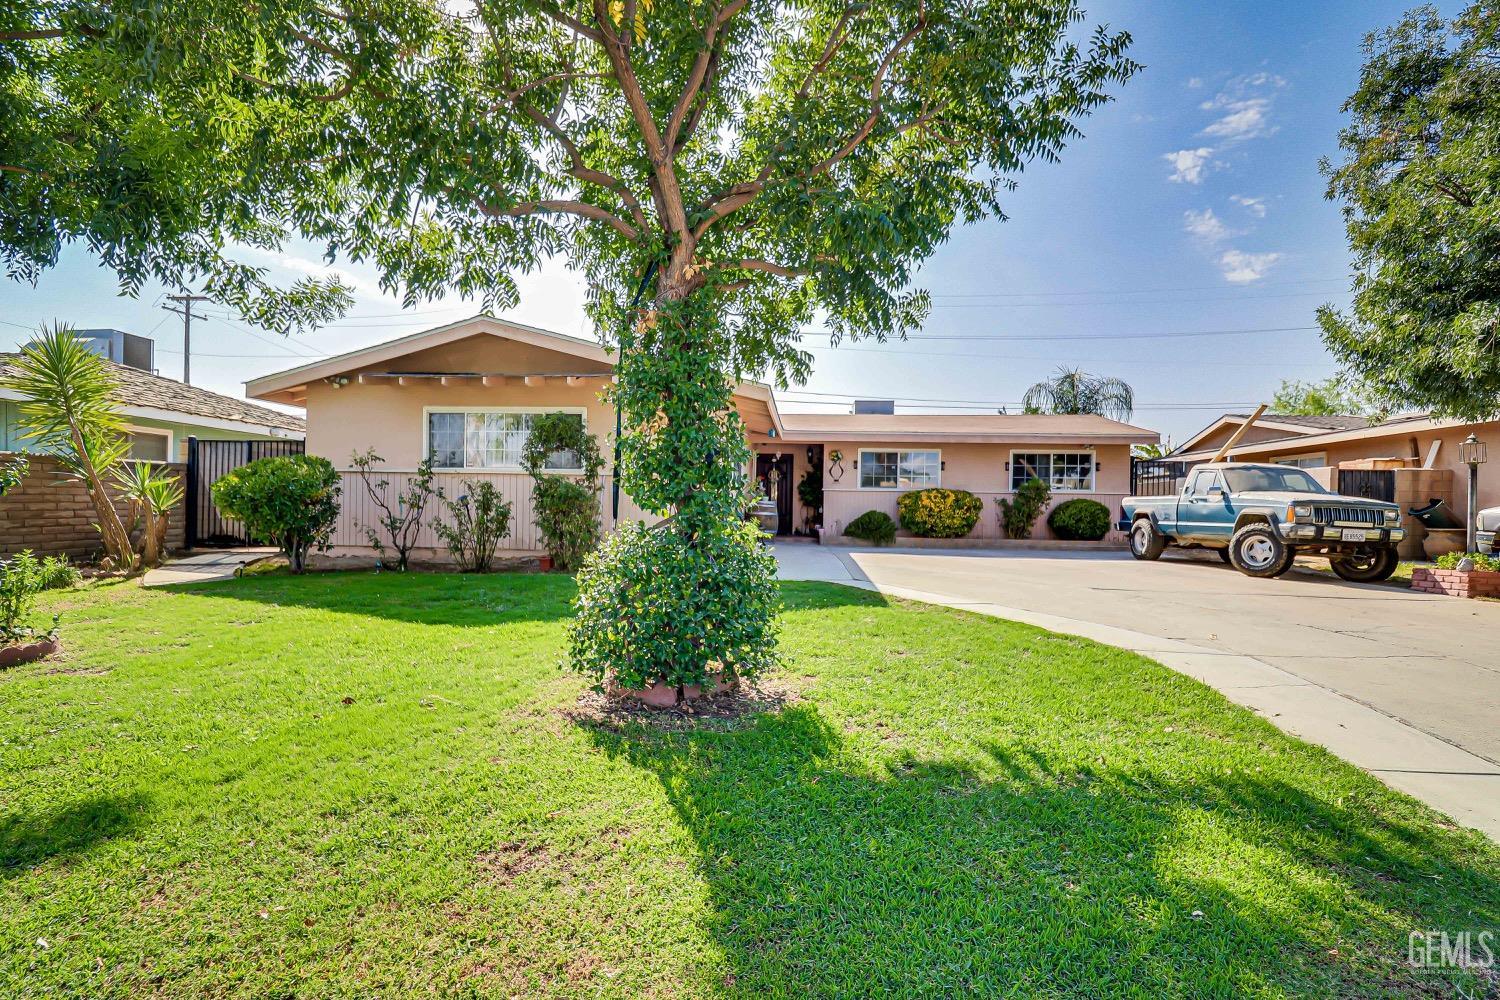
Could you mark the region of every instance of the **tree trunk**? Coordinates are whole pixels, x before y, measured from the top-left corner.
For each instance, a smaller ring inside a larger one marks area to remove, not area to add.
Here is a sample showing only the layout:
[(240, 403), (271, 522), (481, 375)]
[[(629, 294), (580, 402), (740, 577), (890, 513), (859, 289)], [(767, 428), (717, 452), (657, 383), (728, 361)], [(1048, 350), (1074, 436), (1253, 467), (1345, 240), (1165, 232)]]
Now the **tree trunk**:
[(118, 571), (132, 572), (136, 563), (133, 545), (89, 452), (81, 433), (75, 425), (70, 427), (73, 443), (80, 467), (84, 475), (86, 488), (95, 511), (107, 561)]

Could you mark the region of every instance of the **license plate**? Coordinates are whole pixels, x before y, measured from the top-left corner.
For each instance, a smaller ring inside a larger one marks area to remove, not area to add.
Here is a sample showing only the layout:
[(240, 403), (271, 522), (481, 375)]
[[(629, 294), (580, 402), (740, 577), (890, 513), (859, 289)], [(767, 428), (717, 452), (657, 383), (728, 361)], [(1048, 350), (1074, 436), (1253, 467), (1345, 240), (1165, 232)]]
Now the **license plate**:
[(1341, 529), (1341, 540), (1348, 542), (1362, 542), (1366, 540), (1368, 536), (1366, 531), (1362, 529), (1346, 529)]

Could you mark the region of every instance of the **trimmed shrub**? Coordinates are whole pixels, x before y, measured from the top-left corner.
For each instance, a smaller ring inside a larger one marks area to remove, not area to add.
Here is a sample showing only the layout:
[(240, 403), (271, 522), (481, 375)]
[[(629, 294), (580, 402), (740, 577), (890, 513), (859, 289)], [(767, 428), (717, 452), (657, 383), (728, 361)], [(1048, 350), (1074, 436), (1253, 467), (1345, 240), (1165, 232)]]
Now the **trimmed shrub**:
[(625, 689), (641, 689), (654, 682), (677, 688), (706, 684), (719, 672), (725, 682), (751, 677), (775, 663), (776, 616), (780, 608), (774, 555), (761, 543), (758, 525), (738, 520), (690, 536), (669, 520), (651, 529), (637, 523), (613, 531), (579, 571), (575, 618), (568, 631), (572, 663), (602, 687), (611, 679)]
[(965, 536), (973, 529), (983, 510), (982, 500), (974, 494), (961, 490), (930, 488), (905, 493), (898, 499), (898, 510), (901, 526), (919, 537), (944, 538), (957, 538)]
[(1109, 531), (1111, 518), (1107, 507), (1103, 504), (1088, 498), (1075, 498), (1058, 505), (1049, 513), (1048, 524), (1055, 536), (1059, 539), (1097, 541), (1102, 539)]
[(212, 500), (225, 517), (241, 521), (251, 539), (276, 545), (287, 555), (291, 573), (304, 572), (306, 556), (311, 549), (326, 550), (339, 514), (340, 477), (328, 459), (306, 455), (266, 457), (232, 471), (211, 485)]
[(996, 497), (1001, 527), (1009, 539), (1025, 539), (1030, 537), (1035, 522), (1050, 501), (1050, 487), (1040, 479), (1032, 478), (1023, 483), (1015, 492), (1013, 500), (1002, 497)]
[(882, 511), (870, 510), (856, 518), (845, 527), (844, 534), (855, 538), (869, 541), (877, 545), (889, 544), (896, 536), (896, 523)]

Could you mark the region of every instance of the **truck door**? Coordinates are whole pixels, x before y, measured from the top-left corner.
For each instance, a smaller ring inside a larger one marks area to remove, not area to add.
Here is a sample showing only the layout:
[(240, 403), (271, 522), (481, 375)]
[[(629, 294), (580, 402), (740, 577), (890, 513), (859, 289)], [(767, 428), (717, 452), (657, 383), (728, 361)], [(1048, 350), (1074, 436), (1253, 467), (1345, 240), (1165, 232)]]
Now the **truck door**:
[(1179, 501), (1179, 533), (1183, 538), (1196, 541), (1227, 541), (1232, 533), (1234, 514), (1228, 495), (1216, 470), (1209, 469), (1195, 471)]

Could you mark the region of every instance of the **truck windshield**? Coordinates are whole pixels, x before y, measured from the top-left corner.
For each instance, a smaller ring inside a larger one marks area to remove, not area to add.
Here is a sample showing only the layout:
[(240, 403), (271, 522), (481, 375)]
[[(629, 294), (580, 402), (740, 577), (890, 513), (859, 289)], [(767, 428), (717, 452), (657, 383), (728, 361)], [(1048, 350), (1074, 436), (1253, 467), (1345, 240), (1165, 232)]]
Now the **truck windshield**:
[(1261, 467), (1227, 468), (1222, 470), (1231, 493), (1260, 492), (1298, 492), (1321, 493), (1327, 492), (1319, 483), (1303, 470), (1291, 466), (1283, 468)]

